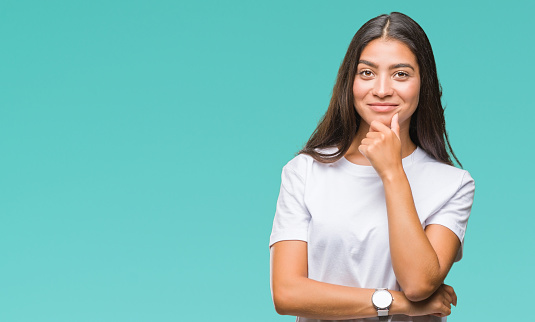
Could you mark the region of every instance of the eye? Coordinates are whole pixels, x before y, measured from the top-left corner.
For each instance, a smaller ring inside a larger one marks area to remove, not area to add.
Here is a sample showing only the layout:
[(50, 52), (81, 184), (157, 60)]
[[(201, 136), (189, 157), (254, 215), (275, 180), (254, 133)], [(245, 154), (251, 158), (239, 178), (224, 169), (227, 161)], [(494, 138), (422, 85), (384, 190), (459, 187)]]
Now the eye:
[(359, 73), (359, 74), (365, 77), (372, 77), (373, 75), (372, 71), (368, 70), (364, 70), (360, 72)]
[(409, 74), (403, 71), (399, 71), (395, 73), (395, 77), (402, 78), (410, 77), (409, 76)]

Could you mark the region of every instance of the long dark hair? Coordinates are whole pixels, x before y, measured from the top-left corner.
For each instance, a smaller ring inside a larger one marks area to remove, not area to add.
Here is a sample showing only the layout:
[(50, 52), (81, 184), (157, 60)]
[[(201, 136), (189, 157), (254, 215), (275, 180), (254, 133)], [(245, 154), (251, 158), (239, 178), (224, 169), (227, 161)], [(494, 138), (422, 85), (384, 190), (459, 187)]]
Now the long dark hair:
[[(444, 109), (441, 102), (442, 90), (437, 74), (435, 61), (431, 45), (423, 29), (411, 18), (399, 12), (393, 12), (389, 15), (381, 15), (368, 21), (357, 31), (352, 40), (339, 70), (328, 109), (303, 149), (297, 153), (308, 154), (318, 161), (324, 163), (334, 162), (344, 156), (350, 146), (359, 127), (361, 118), (354, 107), (353, 84), (359, 59), (363, 50), (371, 41), (379, 38), (394, 39), (401, 41), (408, 46), (416, 57), (419, 66), (421, 82), (418, 106), (411, 117), (409, 133), (411, 139), (415, 144), (437, 160), (453, 166), (453, 163), (446, 149), (446, 144), (451, 154), (462, 168), (462, 166), (451, 148), (445, 126)], [(336, 147), (338, 151), (331, 153), (322, 153), (316, 149), (329, 148)]]

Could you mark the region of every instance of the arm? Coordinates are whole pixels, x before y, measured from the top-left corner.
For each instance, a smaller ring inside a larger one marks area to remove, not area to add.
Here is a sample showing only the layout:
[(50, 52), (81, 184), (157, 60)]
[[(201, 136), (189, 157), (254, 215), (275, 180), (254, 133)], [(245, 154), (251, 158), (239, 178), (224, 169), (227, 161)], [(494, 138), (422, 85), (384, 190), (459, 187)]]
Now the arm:
[(423, 229), (416, 211), (409, 183), (402, 168), (399, 172), (393, 172), (393, 176), (383, 179), (387, 208), (389, 228), (389, 239), (392, 263), (396, 277), (400, 285), (409, 299), (419, 301), (428, 297), (442, 284), (452, 265), (460, 246), (460, 242), (457, 236), (449, 229), (440, 225), (430, 225)]
[[(271, 286), (273, 299), (276, 310), (279, 314), (321, 319), (349, 319), (371, 317), (377, 316), (377, 313), (370, 300), (375, 289), (366, 289), (343, 286), (319, 282), (308, 278), (307, 255), (307, 243), (303, 241), (281, 241), (274, 244), (271, 248)], [(456, 297), (452, 288), (444, 286), (440, 289), (428, 300), (417, 303), (410, 303), (402, 292), (390, 291), (394, 298), (389, 314), (421, 315), (432, 314), (444, 316), (451, 314), (451, 303), (456, 304)]]
[(370, 162), (382, 179), (385, 192), (389, 227), (389, 239), (392, 263), (396, 277), (400, 285), (408, 298), (413, 301), (422, 301), (434, 293), (442, 284), (453, 263), (460, 246), (460, 242), (457, 236), (447, 228), (439, 225), (430, 225), (424, 230), (421, 225), (414, 203), (410, 185), (403, 169), (401, 157), (401, 143), (399, 137), (399, 125), (397, 121), (397, 116), (393, 116), (391, 129), (379, 122), (373, 121), (370, 125), (370, 130), (358, 149)]

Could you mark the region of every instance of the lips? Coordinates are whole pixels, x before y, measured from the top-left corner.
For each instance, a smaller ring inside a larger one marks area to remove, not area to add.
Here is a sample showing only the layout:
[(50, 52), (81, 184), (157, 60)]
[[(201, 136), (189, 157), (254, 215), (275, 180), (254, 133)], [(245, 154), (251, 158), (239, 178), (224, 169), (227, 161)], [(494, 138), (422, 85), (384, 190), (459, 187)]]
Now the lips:
[(394, 103), (390, 103), (376, 102), (378, 103), (373, 103), (367, 104), (373, 111), (382, 113), (387, 112), (389, 112), (396, 109), (399, 105)]

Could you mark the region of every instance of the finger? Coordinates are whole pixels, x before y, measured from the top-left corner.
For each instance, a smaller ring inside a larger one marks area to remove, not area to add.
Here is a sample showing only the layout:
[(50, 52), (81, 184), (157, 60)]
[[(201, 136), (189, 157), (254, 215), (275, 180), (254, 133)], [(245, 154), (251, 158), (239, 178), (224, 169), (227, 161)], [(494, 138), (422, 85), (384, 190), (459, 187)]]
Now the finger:
[(387, 126), (380, 122), (375, 120), (371, 122), (370, 127), (370, 132), (372, 131), (383, 132), (390, 131), (390, 130)]
[(444, 289), (443, 295), (445, 299), (451, 303), (453, 302), (453, 295), (447, 291), (445, 290)]
[(445, 306), (451, 310), (451, 302), (448, 300), (447, 299), (443, 300), (444, 307)]
[(391, 130), (395, 133), (399, 140), (400, 136), (399, 118), (399, 113), (397, 113), (392, 117), (391, 124)]
[(379, 138), (383, 139), (384, 138), (384, 134), (380, 132), (367, 132), (366, 137), (371, 138)]
[(451, 293), (452, 292), (454, 292), (454, 290), (452, 286), (445, 284), (440, 285), (446, 290)]
[(439, 313), (442, 317), (447, 316), (451, 314), (451, 310), (450, 306), (446, 305), (443, 306), (442, 305), (438, 311), (441, 313)]
[(366, 145), (360, 145), (358, 148), (359, 152), (365, 156), (368, 154), (366, 154), (367, 150)]
[(361, 145), (371, 145), (375, 143), (375, 139), (369, 138), (365, 138), (361, 141)]
[(456, 306), (457, 304), (457, 296), (453, 288), (454, 287), (448, 286), (450, 285), (443, 284), (443, 289), (451, 296), (453, 305)]

